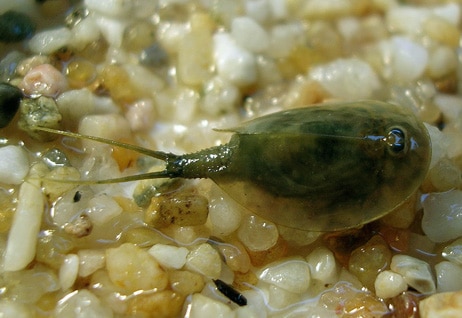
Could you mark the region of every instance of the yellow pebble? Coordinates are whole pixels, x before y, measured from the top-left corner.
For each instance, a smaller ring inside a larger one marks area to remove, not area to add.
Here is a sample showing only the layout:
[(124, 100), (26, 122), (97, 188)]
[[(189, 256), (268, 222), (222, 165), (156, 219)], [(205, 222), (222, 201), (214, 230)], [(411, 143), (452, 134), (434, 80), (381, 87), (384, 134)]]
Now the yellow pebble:
[(69, 81), (69, 85), (73, 88), (81, 88), (86, 86), (92, 83), (92, 82), (96, 77), (96, 69), (95, 65), (91, 62), (87, 60), (83, 59), (77, 59), (70, 62), (65, 69), (65, 73)]
[(458, 46), (460, 37), (460, 32), (457, 27), (442, 18), (436, 16), (432, 16), (423, 23), (423, 27), (424, 31), (431, 39), (440, 43), (454, 48)]

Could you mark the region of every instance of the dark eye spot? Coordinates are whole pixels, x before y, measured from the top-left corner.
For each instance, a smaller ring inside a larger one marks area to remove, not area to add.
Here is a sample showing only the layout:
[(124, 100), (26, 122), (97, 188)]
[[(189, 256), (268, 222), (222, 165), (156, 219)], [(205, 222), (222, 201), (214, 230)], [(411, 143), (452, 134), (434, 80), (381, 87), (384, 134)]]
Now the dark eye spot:
[(386, 139), (388, 145), (390, 150), (393, 154), (399, 154), (405, 151), (406, 149), (406, 138), (405, 134), (403, 130), (399, 128), (394, 128), (390, 130)]

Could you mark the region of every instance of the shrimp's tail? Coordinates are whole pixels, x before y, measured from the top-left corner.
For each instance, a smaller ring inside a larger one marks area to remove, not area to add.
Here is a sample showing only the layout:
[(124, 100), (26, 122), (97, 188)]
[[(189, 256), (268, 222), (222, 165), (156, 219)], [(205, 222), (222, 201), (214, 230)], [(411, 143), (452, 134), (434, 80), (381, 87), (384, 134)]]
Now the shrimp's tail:
[(116, 141), (100, 137), (80, 134), (67, 131), (60, 130), (44, 127), (37, 126), (32, 129), (50, 133), (78, 139), (90, 140), (130, 150), (167, 162), (171, 158), (176, 156), (176, 155), (169, 153), (147, 149), (143, 147), (138, 146), (131, 144)]
[[(76, 133), (37, 126), (33, 129), (50, 133), (78, 139), (82, 139), (94, 141), (130, 150), (167, 162), (173, 158), (177, 158), (177, 155), (160, 151), (150, 150), (143, 147), (95, 136), (84, 135)], [(127, 182), (141, 180), (163, 178), (172, 178), (171, 174), (166, 170), (158, 171), (110, 179), (94, 180), (69, 180), (53, 179), (41, 178), (42, 181), (49, 181), (83, 185), (106, 184)]]

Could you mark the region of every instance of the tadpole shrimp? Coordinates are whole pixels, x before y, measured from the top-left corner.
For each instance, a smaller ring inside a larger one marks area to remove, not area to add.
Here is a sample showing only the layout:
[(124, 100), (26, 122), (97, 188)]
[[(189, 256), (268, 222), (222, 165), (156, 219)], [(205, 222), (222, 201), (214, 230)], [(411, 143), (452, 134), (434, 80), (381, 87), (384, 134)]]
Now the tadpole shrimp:
[(239, 203), (256, 214), (279, 225), (302, 230), (317, 231), (328, 231), (341, 230), (359, 226), (384, 216), (405, 201), (419, 188), (427, 173), (431, 155), (430, 139), (426, 128), (410, 111), (393, 104), (377, 101), (360, 101), (356, 102), (323, 104), (277, 112), (248, 121), (237, 127), (220, 131), (233, 133), (228, 143), (188, 154), (177, 154), (161, 152), (102, 138), (44, 128), (37, 129), (67, 136), (92, 140), (137, 151), (165, 162), (165, 169), (161, 171), (106, 180), (97, 180), (93, 183), (112, 183), (154, 178), (210, 178)]

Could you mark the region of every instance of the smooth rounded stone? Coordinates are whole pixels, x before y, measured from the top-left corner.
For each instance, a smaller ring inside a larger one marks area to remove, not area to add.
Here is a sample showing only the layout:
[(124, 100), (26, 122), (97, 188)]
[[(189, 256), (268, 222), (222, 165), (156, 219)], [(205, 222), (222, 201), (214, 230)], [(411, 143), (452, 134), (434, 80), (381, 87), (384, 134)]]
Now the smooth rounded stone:
[(279, 235), (276, 225), (257, 216), (253, 215), (246, 215), (243, 219), (237, 233), (240, 241), (250, 250), (254, 252), (267, 250), (274, 246), (277, 243)]
[(28, 306), (17, 301), (9, 299), (2, 299), (4, 300), (0, 300), (0, 311), (4, 317), (27, 318), (33, 317), (34, 315), (33, 310)]
[(0, 180), (2, 180), (2, 183), (11, 184), (20, 184), (25, 178), (29, 171), (29, 161), (28, 156), (25, 150), (21, 146), (7, 145), (9, 146), (0, 147)]
[(391, 270), (402, 275), (407, 284), (422, 293), (433, 293), (436, 291), (435, 282), (431, 270), (430, 266), (428, 263), (413, 257), (405, 255), (395, 255), (392, 259), (390, 266)]
[(333, 62), (315, 67), (312, 68), (309, 74), (310, 78), (318, 82), (334, 97), (353, 100), (358, 99), (365, 99), (370, 98), (375, 91), (380, 88), (380, 82), (378, 77), (369, 64), (357, 58), (349, 58), (347, 59), (339, 59)]
[(443, 261), (435, 265), (435, 269), (437, 284), (437, 292), (446, 292), (462, 290), (462, 266), (452, 263), (448, 261)]
[(257, 22), (261, 24), (267, 23), (271, 16), (271, 12), (269, 4), (267, 0), (254, 0), (252, 1), (247, 1), (245, 2), (245, 6), (246, 16), (250, 17)]
[(242, 47), (254, 53), (260, 53), (264, 51), (268, 48), (269, 44), (269, 37), (267, 33), (256, 21), (251, 18), (247, 17), (237, 17), (233, 19), (231, 26), (231, 35), (238, 44)]
[(38, 33), (30, 39), (28, 43), (31, 51), (38, 54), (51, 54), (62, 48), (70, 45), (72, 41), (72, 32), (68, 28), (62, 27), (55, 29), (49, 30)]
[(307, 262), (310, 267), (311, 278), (319, 281), (324, 284), (327, 284), (336, 282), (337, 276), (337, 266), (335, 258), (333, 254), (330, 250), (325, 247), (318, 247), (309, 254), (306, 258)]
[(214, 58), (218, 73), (220, 76), (238, 86), (246, 86), (254, 83), (257, 79), (256, 61), (254, 55), (238, 45), (229, 33), (223, 33), (217, 33), (213, 36), (214, 52)]
[(101, 35), (99, 28), (97, 24), (93, 18), (87, 17), (72, 27), (71, 31), (72, 33), (72, 41), (71, 45), (75, 48), (81, 50), (85, 48), (89, 44), (99, 39)]
[[(78, 132), (84, 135), (89, 135), (115, 140), (119, 140), (126, 137), (130, 135), (130, 129), (129, 124), (125, 117), (119, 114), (114, 114), (104, 114), (88, 115), (82, 118), (80, 122)], [(100, 148), (102, 144), (87, 140), (82, 142), (86, 150), (89, 150), (93, 148)]]
[(286, 24), (277, 24), (270, 29), (269, 34), (270, 42), (268, 48), (265, 52), (268, 56), (274, 59), (282, 58), (286, 58), (293, 52), (294, 48), (303, 43), (304, 35), (305, 30), (301, 24), (297, 23), (290, 23)]
[(199, 107), (205, 112), (209, 114), (217, 116), (224, 113), (228, 113), (232, 111), (239, 104), (241, 96), (240, 92), (237, 86), (222, 78), (217, 76), (204, 83), (203, 91), (204, 95)]
[(444, 248), (442, 252), (442, 256), (446, 259), (454, 263), (462, 266), (462, 238), (459, 238)]
[(150, 46), (142, 50), (139, 56), (140, 63), (145, 66), (150, 67), (159, 67), (167, 65), (169, 58), (167, 53), (159, 43), (155, 43)]
[(64, 296), (61, 300), (57, 302), (57, 306), (55, 308), (53, 316), (59, 318), (82, 317), (89, 317), (112, 318), (113, 316), (112, 310), (104, 304), (102, 302), (99, 298), (89, 291), (84, 289), (78, 290)]
[(61, 286), (61, 290), (66, 290), (72, 287), (77, 277), (79, 270), (79, 257), (75, 254), (69, 254), (65, 256), (62, 264), (59, 271), (59, 279)]
[(219, 278), (222, 270), (221, 261), (219, 253), (209, 244), (204, 243), (197, 246), (191, 250), (187, 257), (186, 264), (186, 269), (201, 274), (210, 278), (215, 279)]
[(77, 253), (79, 260), (78, 275), (81, 277), (88, 277), (99, 269), (103, 268), (105, 265), (105, 254), (104, 250), (80, 249)]
[(462, 316), (462, 291), (458, 291), (454, 292), (438, 293), (420, 301), (419, 306), (419, 313), (421, 318), (432, 318), (436, 317), (453, 318), (458, 318)]
[(178, 65), (177, 70), (179, 78), (187, 85), (200, 85), (211, 76), (212, 54), (211, 55), (212, 47), (212, 37), (210, 33), (206, 31), (197, 31), (195, 32), (191, 32), (185, 35), (179, 44), (178, 59)]
[(262, 269), (259, 275), (259, 279), (263, 281), (286, 290), (292, 293), (302, 293), (307, 291), (310, 285), (311, 280), (310, 267), (308, 263), (303, 260), (297, 259), (293, 259), (291, 260), (281, 261), (270, 265)]
[(274, 285), (270, 285), (268, 289), (268, 303), (270, 308), (278, 310), (284, 309), (288, 307), (293, 304), (300, 302), (300, 294), (287, 291), (286, 289), (278, 287)]
[(123, 211), (122, 207), (110, 196), (106, 194), (102, 193), (90, 199), (88, 203), (88, 208), (86, 209), (86, 213), (89, 217), (93, 224), (98, 225), (103, 225), (105, 224), (115, 217), (121, 214)]
[(0, 15), (0, 42), (10, 43), (11, 42), (18, 42), (26, 39), (32, 36), (36, 28), (35, 24), (30, 17), (23, 13), (11, 10), (10, 10)]
[(158, 5), (157, 3), (149, 0), (139, 0), (135, 1), (119, 0), (85, 0), (84, 2), (86, 7), (91, 11), (94, 11), (100, 14), (116, 18), (145, 18), (150, 16), (155, 13)]
[(55, 67), (50, 64), (41, 64), (30, 69), (24, 77), (20, 84), (20, 88), (23, 90), (26, 95), (33, 97), (44, 96), (55, 97), (67, 89), (68, 85), (66, 77), (59, 71)]
[(178, 247), (169, 245), (159, 244), (154, 244), (148, 251), (159, 263), (162, 266), (168, 268), (179, 269), (183, 267), (186, 262), (186, 258), (189, 253), (188, 249), (184, 247)]
[(402, 275), (388, 270), (386, 270), (378, 274), (374, 284), (376, 296), (385, 299), (394, 297), (398, 295), (407, 290), (408, 286)]
[(21, 99), (22, 99), (23, 95), (21, 90), (15, 86), (11, 85), (7, 83), (0, 83), (0, 128), (3, 128), (7, 126), (13, 118), (17, 112), (19, 108)]
[(241, 223), (242, 217), (243, 212), (241, 207), (225, 193), (218, 189), (218, 187), (212, 187), (211, 197), (209, 203), (209, 220), (212, 225), (212, 234), (221, 236), (225, 236), (229, 235), (237, 229)]
[(135, 132), (146, 131), (152, 128), (152, 123), (155, 122), (156, 116), (155, 107), (153, 101), (150, 99), (141, 99), (130, 105), (129, 105), (125, 115), (130, 125), (131, 130)]
[(422, 203), (424, 214), (422, 221), (422, 229), (429, 239), (435, 242), (445, 242), (459, 237), (462, 230), (462, 190), (451, 190), (443, 193), (431, 193), (426, 196)]
[(232, 318), (236, 316), (231, 309), (225, 304), (221, 302), (198, 293), (192, 295), (190, 304), (188, 306), (188, 318), (213, 318), (217, 317), (224, 318)]
[(0, 64), (0, 81), (2, 82), (6, 82), (12, 79), (16, 74), (16, 68), (19, 63), (25, 58), (25, 54), (21, 52), (13, 50), (13, 51), (8, 52), (8, 54), (1, 59)]
[(20, 105), (20, 117), (18, 123), (19, 128), (25, 131), (33, 138), (40, 141), (49, 141), (57, 138), (58, 137), (54, 134), (34, 130), (34, 127), (39, 126), (58, 129), (61, 121), (62, 117), (54, 100), (49, 97), (42, 96), (36, 99), (26, 98), (22, 99)]

